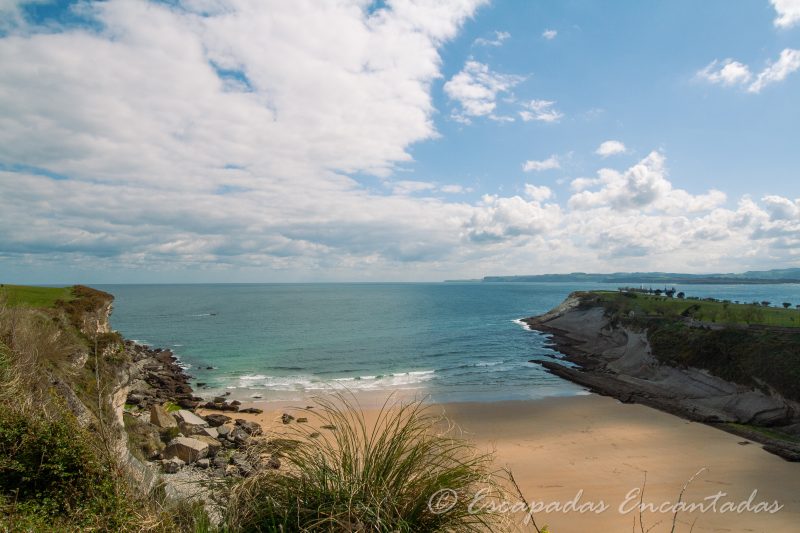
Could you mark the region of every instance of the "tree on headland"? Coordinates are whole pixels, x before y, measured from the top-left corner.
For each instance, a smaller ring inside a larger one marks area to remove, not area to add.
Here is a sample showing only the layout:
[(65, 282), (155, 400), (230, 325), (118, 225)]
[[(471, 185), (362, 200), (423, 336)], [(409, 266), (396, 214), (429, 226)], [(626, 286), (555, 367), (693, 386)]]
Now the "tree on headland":
[(685, 298), (685, 294), (682, 290), (681, 292), (678, 292), (676, 296), (680, 299), (684, 299)]
[(782, 304), (785, 309), (789, 309), (787, 308), (791, 307), (791, 303), (789, 302), (783, 302)]
[(761, 304), (764, 307), (769, 307), (771, 303), (770, 301), (762, 301)]

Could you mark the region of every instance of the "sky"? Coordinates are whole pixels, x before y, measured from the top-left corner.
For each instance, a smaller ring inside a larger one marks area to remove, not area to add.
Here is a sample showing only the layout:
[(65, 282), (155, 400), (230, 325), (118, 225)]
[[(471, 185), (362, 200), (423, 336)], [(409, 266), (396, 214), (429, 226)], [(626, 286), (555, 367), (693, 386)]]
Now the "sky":
[(0, 0), (0, 281), (8, 283), (95, 283), (421, 281), (517, 274), (632, 271), (731, 272), (800, 266), (800, 0), (541, 1), (537, 0), (246, 0), (102, 1)]

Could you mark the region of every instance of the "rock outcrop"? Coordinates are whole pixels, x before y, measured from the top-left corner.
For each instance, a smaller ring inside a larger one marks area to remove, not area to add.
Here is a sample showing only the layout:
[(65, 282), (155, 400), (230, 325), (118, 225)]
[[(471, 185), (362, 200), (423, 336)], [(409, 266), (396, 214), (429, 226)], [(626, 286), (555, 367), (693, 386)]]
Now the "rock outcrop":
[[(766, 386), (759, 388), (729, 382), (702, 369), (690, 367), (681, 368), (663, 363), (653, 356), (646, 331), (637, 331), (613, 322), (600, 305), (588, 305), (575, 295), (571, 295), (564, 303), (546, 314), (524, 320), (532, 329), (551, 334), (554, 345), (572, 365), (566, 365), (559, 361), (530, 361), (541, 365), (554, 374), (584, 386), (597, 393), (615, 397), (624, 402), (642, 403), (696, 421), (714, 424), (741, 424), (759, 426), (789, 426), (800, 421), (800, 404), (785, 398)], [(777, 444), (770, 441), (767, 445), (787, 448), (786, 458), (798, 452), (790, 443)]]

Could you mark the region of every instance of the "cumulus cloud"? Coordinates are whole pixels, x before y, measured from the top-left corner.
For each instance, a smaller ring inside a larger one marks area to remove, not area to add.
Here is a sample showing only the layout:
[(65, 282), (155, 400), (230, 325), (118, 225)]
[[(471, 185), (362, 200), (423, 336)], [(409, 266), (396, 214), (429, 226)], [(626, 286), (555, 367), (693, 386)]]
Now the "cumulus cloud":
[(554, 107), (556, 102), (547, 100), (537, 100), (535, 99), (523, 104), (523, 110), (519, 112), (520, 117), (526, 122), (531, 121), (541, 121), (550, 123), (559, 121), (564, 115)]
[(525, 184), (525, 195), (534, 201), (538, 202), (542, 202), (553, 197), (553, 192), (549, 187), (543, 186), (538, 186), (530, 184)]
[(550, 196), (545, 190), (550, 191), (545, 187), (539, 189), (528, 185), (525, 192), (532, 198), (529, 202), (519, 196), (507, 197), (500, 197), (496, 195), (485, 195), (482, 200), (482, 205), (475, 211), (467, 226), (469, 240), (480, 243), (499, 243), (521, 239), (543, 234), (557, 227), (561, 219), (561, 208), (556, 204), (542, 204), (543, 200)]
[[(623, 173), (612, 169), (601, 169), (598, 173), (598, 178), (593, 180), (583, 178), (573, 181), (572, 187), (576, 192), (569, 200), (569, 206), (574, 209), (583, 210), (601, 207), (608, 207), (619, 210), (628, 210), (632, 209), (643, 210), (653, 209), (669, 212), (694, 212), (710, 210), (718, 206), (726, 200), (725, 195), (717, 190), (703, 195), (691, 195), (686, 191), (673, 188), (667, 177), (665, 158), (660, 152), (654, 151)], [(585, 190), (600, 185), (599, 191)]]
[(524, 78), (518, 76), (492, 72), (488, 65), (472, 60), (468, 60), (460, 72), (453, 76), (444, 86), (444, 90), (450, 99), (456, 101), (461, 109), (453, 116), (464, 121), (468, 121), (469, 117), (492, 116), (496, 108), (496, 101), (498, 94), (508, 92)]
[(605, 158), (606, 157), (626, 152), (626, 146), (622, 142), (614, 140), (609, 140), (600, 144), (600, 145), (595, 152), (598, 155)]
[(800, 69), (800, 50), (787, 48), (782, 51), (776, 61), (770, 63), (760, 72), (754, 76), (748, 66), (728, 58), (721, 62), (717, 60), (713, 61), (697, 73), (697, 78), (706, 82), (726, 86), (746, 86), (747, 92), (758, 93), (767, 86), (784, 80), (791, 74)]
[(775, 26), (782, 28), (789, 28), (799, 23), (800, 23), (800, 0), (770, 0), (770, 1), (778, 15), (774, 21)]
[(484, 46), (490, 46), (497, 47), (501, 46), (505, 41), (511, 37), (511, 35), (509, 32), (499, 31), (494, 31), (494, 38), (478, 38), (474, 41), (473, 45)]
[[(50, 273), (82, 271), (90, 281), (109, 271), (109, 281), (187, 279), (187, 271), (195, 268), (199, 280), (229, 280), (251, 271), (253, 280), (348, 279), (367, 274), (379, 279), (430, 279), (495, 272), (551, 271), (564, 264), (580, 264), (589, 269), (653, 267), (706, 270), (719, 263), (731, 269), (753, 257), (778, 262), (796, 260), (800, 236), (798, 201), (772, 195), (759, 200), (745, 198), (728, 210), (722, 192), (694, 194), (671, 185), (664, 156), (657, 151), (628, 169), (607, 169), (573, 184), (574, 194), (560, 205), (548, 186), (526, 184), (518, 196), (487, 195), (477, 202), (453, 195), (471, 191), (458, 183), (438, 184), (432, 179), (395, 180), (396, 166), (410, 161), (409, 146), (437, 137), (431, 88), (441, 76), (440, 48), (484, 2), (478, 0), (390, 1), (377, 8), (366, 2), (199, 0), (176, 3), (114, 0), (82, 4), (82, 16), (92, 24), (42, 28), (21, 27), (0, 38), (0, 269), (6, 279), (47, 267)], [(515, 80), (475, 66), (478, 83), (490, 86), (489, 96), (464, 97), (480, 117), (494, 114), (480, 103), (510, 90)], [(526, 103), (524, 120), (556, 121), (562, 116), (551, 100)]]
[(551, 40), (555, 39), (558, 33), (557, 30), (550, 29), (547, 29), (542, 33), (542, 37), (547, 40)]
[(550, 157), (544, 160), (536, 161), (538, 160), (530, 160), (526, 161), (523, 165), (523, 171), (525, 172), (549, 170), (550, 169), (556, 169), (560, 168), (560, 163), (556, 155), (551, 155)]

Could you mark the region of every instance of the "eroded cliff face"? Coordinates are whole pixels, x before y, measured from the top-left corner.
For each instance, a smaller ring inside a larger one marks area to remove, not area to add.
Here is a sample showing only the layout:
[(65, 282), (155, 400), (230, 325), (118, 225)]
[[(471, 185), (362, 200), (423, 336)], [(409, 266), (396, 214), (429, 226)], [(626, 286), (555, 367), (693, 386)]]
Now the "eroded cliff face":
[(765, 382), (756, 387), (730, 382), (699, 368), (673, 366), (659, 361), (653, 354), (646, 329), (638, 330), (624, 325), (608, 316), (604, 307), (592, 303), (592, 298), (573, 293), (561, 306), (543, 315), (525, 320), (533, 329), (552, 334), (555, 345), (572, 362), (578, 364), (579, 368), (569, 368), (555, 362), (540, 363), (557, 375), (586, 386), (599, 393), (614, 396), (622, 400), (643, 403), (699, 421), (715, 423), (723, 422), (775, 427), (780, 426), (793, 433), (800, 419), (800, 404), (780, 395)]

